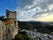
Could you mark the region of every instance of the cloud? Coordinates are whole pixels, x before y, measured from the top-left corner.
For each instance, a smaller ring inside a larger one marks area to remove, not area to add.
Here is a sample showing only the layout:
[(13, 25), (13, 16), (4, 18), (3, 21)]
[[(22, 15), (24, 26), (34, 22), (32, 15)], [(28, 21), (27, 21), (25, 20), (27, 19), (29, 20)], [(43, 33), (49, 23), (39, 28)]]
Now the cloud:
[(31, 5), (33, 1), (34, 0), (17, 0), (17, 6), (18, 4), (19, 8), (23, 8), (27, 5)]
[(35, 0), (31, 1), (33, 0), (29, 0), (25, 1), (27, 0), (22, 0), (21, 2), (21, 6), (17, 7), (16, 12), (17, 10), (18, 20), (25, 21), (30, 20), (28, 21), (33, 20), (37, 20), (39, 18), (43, 17), (44, 18), (46, 16), (51, 14), (52, 16), (53, 12), (52, 14), (53, 10), (53, 0)]
[(53, 14), (51, 15), (49, 15), (42, 17), (37, 18), (38, 21), (42, 21), (49, 22), (47, 21), (53, 22)]

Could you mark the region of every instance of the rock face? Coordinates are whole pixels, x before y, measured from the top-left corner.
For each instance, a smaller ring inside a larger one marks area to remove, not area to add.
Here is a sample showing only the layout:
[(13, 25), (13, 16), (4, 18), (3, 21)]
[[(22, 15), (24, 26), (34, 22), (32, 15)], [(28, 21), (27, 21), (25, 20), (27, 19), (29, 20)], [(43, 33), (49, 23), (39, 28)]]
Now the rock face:
[(6, 36), (7, 34), (6, 39), (8, 40), (12, 40), (10, 39), (14, 38), (18, 31), (18, 27), (17, 22), (12, 19), (8, 19), (7, 21), (6, 19)]
[(5, 29), (5, 23), (0, 20), (0, 40), (4, 40), (5, 38), (5, 31), (6, 27)]
[[(0, 30), (1, 31), (1, 35), (0, 35), (1, 39), (0, 40), (12, 40), (18, 32), (18, 23), (16, 19), (16, 12), (12, 12), (12, 11), (6, 10), (6, 19), (5, 22), (3, 22), (1, 20), (0, 27), (1, 27)], [(1, 28), (3, 28), (2, 30)], [(4, 33), (2, 34), (2, 32)], [(4, 32), (3, 32), (4, 31)], [(4, 37), (5, 36), (5, 37)]]

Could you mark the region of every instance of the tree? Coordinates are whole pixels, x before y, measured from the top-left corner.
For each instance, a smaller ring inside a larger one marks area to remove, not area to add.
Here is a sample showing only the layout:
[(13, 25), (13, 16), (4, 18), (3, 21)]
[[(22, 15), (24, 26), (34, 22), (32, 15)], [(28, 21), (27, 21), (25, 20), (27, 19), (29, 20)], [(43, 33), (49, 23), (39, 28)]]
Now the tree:
[(5, 17), (4, 19), (5, 16), (0, 16), (0, 20), (3, 21), (5, 21)]

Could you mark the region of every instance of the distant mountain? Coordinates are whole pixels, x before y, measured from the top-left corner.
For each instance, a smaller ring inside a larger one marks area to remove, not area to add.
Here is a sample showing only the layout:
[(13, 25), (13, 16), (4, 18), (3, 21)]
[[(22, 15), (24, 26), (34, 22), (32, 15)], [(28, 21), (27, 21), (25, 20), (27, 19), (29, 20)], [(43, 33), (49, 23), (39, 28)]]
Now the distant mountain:
[(18, 25), (19, 23), (19, 28), (24, 29), (30, 30), (37, 29), (37, 31), (44, 33), (48, 33), (53, 32), (53, 22), (46, 22), (34, 21), (19, 21)]

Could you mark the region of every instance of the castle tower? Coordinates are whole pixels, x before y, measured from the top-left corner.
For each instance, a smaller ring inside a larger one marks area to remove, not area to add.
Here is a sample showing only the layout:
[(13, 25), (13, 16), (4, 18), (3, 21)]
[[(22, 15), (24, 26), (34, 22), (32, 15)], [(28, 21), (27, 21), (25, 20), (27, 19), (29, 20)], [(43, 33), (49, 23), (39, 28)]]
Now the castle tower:
[(10, 40), (15, 37), (15, 36), (18, 32), (18, 21), (16, 19), (16, 11), (9, 11), (7, 8), (6, 12), (6, 16), (7, 20), (5, 21), (6, 27), (6, 31), (7, 29), (6, 33), (7, 37), (6, 35), (6, 40)]
[(16, 19), (16, 11), (9, 11), (7, 8), (6, 13), (6, 18)]

